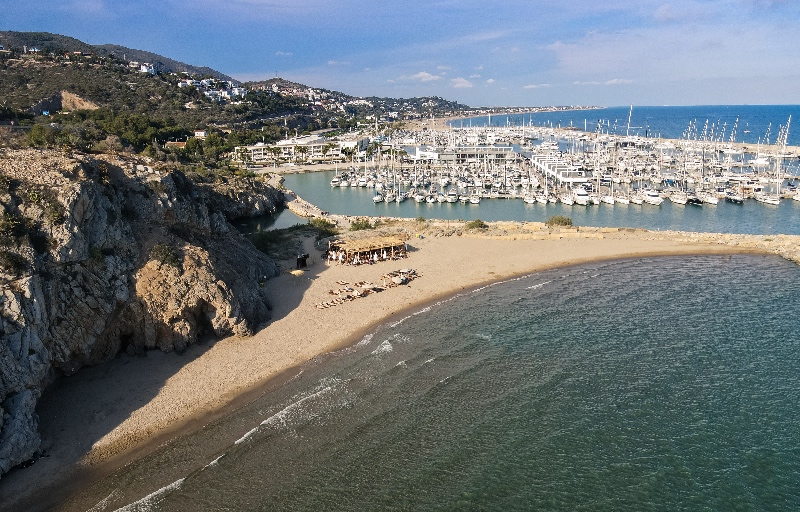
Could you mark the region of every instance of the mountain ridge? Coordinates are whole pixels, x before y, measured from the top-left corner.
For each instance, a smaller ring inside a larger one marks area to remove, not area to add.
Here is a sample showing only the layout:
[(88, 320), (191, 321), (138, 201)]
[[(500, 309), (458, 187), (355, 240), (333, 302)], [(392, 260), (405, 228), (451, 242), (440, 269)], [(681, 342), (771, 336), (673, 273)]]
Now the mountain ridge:
[(110, 56), (121, 60), (146, 62), (154, 65), (158, 71), (167, 72), (185, 72), (198, 75), (211, 77), (227, 81), (236, 81), (231, 77), (208, 66), (197, 66), (180, 61), (152, 52), (130, 48), (115, 44), (109, 44), (93, 45), (72, 37), (45, 32), (30, 32), (0, 31), (0, 43), (9, 48), (37, 47), (46, 52), (75, 52), (94, 53), (101, 56)]

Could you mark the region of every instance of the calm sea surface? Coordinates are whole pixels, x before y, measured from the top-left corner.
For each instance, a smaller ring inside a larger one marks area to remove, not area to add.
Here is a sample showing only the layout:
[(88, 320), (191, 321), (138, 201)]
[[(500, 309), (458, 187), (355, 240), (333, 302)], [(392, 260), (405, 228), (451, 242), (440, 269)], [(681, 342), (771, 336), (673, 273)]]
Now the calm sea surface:
[[(790, 115), (792, 119), (789, 132), (788, 145), (800, 146), (800, 105), (714, 105), (708, 106), (634, 106), (612, 107), (601, 109), (490, 116), (482, 116), (449, 122), (453, 127), (486, 126), (491, 120), (491, 126), (505, 126), (574, 127), (593, 133), (599, 125), (602, 132), (619, 135), (634, 135), (678, 139), (683, 137), (690, 123), (696, 127), (697, 139), (706, 134), (706, 139), (730, 141), (733, 133), (733, 141), (755, 144), (768, 142), (775, 143), (780, 126), (788, 123)], [(630, 126), (628, 120), (630, 114)]]
[[(294, 378), (235, 413), (128, 466), (96, 484), (64, 506), (65, 510), (195, 511), (200, 510), (554, 510), (559, 511), (800, 510), (800, 407), (800, 267), (775, 256), (735, 255), (624, 260), (545, 271), (464, 294), (378, 328), (356, 346), (306, 364)], [(341, 322), (348, 321), (344, 305)]]

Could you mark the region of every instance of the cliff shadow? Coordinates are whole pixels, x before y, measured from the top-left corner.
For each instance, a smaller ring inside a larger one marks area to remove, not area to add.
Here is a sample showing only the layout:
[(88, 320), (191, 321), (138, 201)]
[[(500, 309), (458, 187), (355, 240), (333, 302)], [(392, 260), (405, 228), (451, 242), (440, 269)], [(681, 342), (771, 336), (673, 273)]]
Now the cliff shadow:
[[(82, 184), (80, 209), (70, 203), (68, 213), (77, 233), (89, 228), (94, 234), (70, 238), (68, 262), (52, 262), (50, 272), (40, 274), (44, 289), (52, 289), (53, 303), (71, 314), (49, 328), (48, 333), (65, 332), (50, 351), (57, 354), (66, 347), (74, 351), (53, 364), (50, 376), (58, 378), (43, 391), (29, 417), (37, 418), (42, 442), (34, 458), (3, 475), (0, 481), (0, 511), (48, 510), (56, 508), (95, 477), (110, 471), (158, 446), (155, 440), (135, 444), (126, 439), (114, 444), (112, 455), (93, 453), (95, 466), (86, 466), (84, 458), (97, 444), (126, 421), (136, 423), (137, 411), (157, 397), (166, 382), (188, 364), (201, 357), (217, 343), (210, 321), (220, 309), (204, 299), (185, 311), (197, 321), (195, 341), (187, 346), (175, 345), (170, 353), (155, 349), (143, 350), (147, 325), (138, 319), (126, 326), (97, 330), (108, 343), (84, 349), (73, 349), (78, 341), (91, 339), (85, 332), (69, 325), (104, 325), (106, 313), (118, 319), (122, 307), (114, 291), (127, 281), (126, 296), (134, 296), (135, 280), (127, 280), (154, 259), (152, 249), (159, 244), (172, 248), (176, 257), (186, 254), (188, 244), (202, 245), (209, 250), (207, 259), (197, 259), (196, 270), (208, 270), (209, 281), (200, 284), (209, 289), (221, 278), (212, 276), (213, 269), (228, 269), (224, 276), (233, 292), (262, 285), (258, 277), (269, 275), (272, 263), (237, 234), (213, 229), (225, 213), (209, 206), (237, 198), (211, 192), (203, 196), (186, 177), (176, 173), (161, 174), (146, 166), (87, 157), (70, 169), (60, 171), (63, 178)], [(182, 292), (171, 282), (163, 281), (179, 300)], [(218, 237), (213, 248), (202, 242), (210, 237)], [(92, 285), (99, 290), (100, 298), (91, 295)], [(267, 313), (266, 301), (258, 306)], [(73, 295), (70, 291), (81, 290), (81, 295)], [(102, 233), (116, 234), (102, 239)]]
[[(292, 259), (286, 259), (277, 261), (281, 270), (279, 276), (266, 282), (267, 292), (271, 306), (271, 321), (276, 321), (283, 318), (299, 306), (313, 281), (319, 277), (327, 268), (324, 262), (323, 251), (317, 248), (312, 235), (304, 235), (301, 240), (301, 244), (297, 248), (297, 255)], [(298, 269), (296, 258), (301, 254), (307, 254), (306, 265)]]

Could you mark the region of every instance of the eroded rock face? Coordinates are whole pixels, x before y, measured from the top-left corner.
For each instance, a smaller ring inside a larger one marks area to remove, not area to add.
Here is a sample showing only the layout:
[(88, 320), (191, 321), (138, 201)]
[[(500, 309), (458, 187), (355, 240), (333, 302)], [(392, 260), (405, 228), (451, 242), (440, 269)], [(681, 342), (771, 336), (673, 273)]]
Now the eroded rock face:
[[(250, 335), (269, 318), (269, 308), (263, 290), (266, 280), (278, 274), (278, 266), (231, 227), (228, 220), (274, 212), (282, 200), (282, 193), (256, 179), (224, 184), (197, 184), (181, 174), (159, 172), (134, 161), (109, 156), (95, 157), (27, 150), (0, 152), (0, 382), (0, 474), (33, 457), (40, 443), (35, 407), (44, 387), (59, 376), (72, 374), (82, 367), (106, 361), (123, 351), (133, 353), (148, 349), (180, 350), (204, 336)], [(157, 245), (168, 258), (154, 256)]]

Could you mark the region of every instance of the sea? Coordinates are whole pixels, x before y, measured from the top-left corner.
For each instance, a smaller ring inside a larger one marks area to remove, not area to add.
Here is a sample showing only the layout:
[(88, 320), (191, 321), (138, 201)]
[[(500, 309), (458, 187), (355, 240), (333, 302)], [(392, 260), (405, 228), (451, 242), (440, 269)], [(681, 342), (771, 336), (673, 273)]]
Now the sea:
[[(65, 511), (157, 511), (546, 510), (551, 511), (800, 510), (800, 287), (800, 266), (774, 255), (736, 254), (622, 259), (547, 270), (488, 285), (398, 314), (358, 336), (347, 348), (315, 358), (273, 382), (246, 405), (79, 489), (57, 509)], [(286, 186), (330, 213), (457, 219), (542, 220), (567, 213), (577, 225), (638, 227), (739, 233), (800, 234), (800, 203), (785, 199), (779, 207), (755, 204), (690, 207), (599, 206), (565, 211), (558, 205), (526, 205), (520, 200), (483, 200), (480, 205), (372, 204), (370, 191), (330, 189), (328, 173), (286, 175)], [(271, 229), (306, 221), (284, 212), (274, 217), (256, 220), (240, 229)], [(345, 304), (339, 322), (348, 322)], [(403, 264), (413, 267), (413, 255)]]
[(244, 407), (123, 467), (73, 496), (59, 510), (181, 511), (544, 510), (553, 511), (800, 510), (800, 314), (800, 266), (773, 255), (715, 255), (625, 259), (542, 271), (470, 291), (408, 312), (365, 333), (350, 347), (316, 359), (294, 370), (285, 380)]
[(691, 138), (753, 144), (775, 144), (781, 126), (788, 126), (787, 145), (800, 146), (800, 128), (791, 129), (800, 121), (800, 105), (708, 105), (704, 106), (623, 106), (593, 109), (560, 110), (552, 112), (523, 113), (506, 115), (479, 116), (449, 121), (448, 125), (458, 128), (489, 126), (501, 127), (512, 126), (564, 128), (573, 128), (593, 133), (597, 131), (620, 136), (631, 135), (654, 138), (677, 139)]

